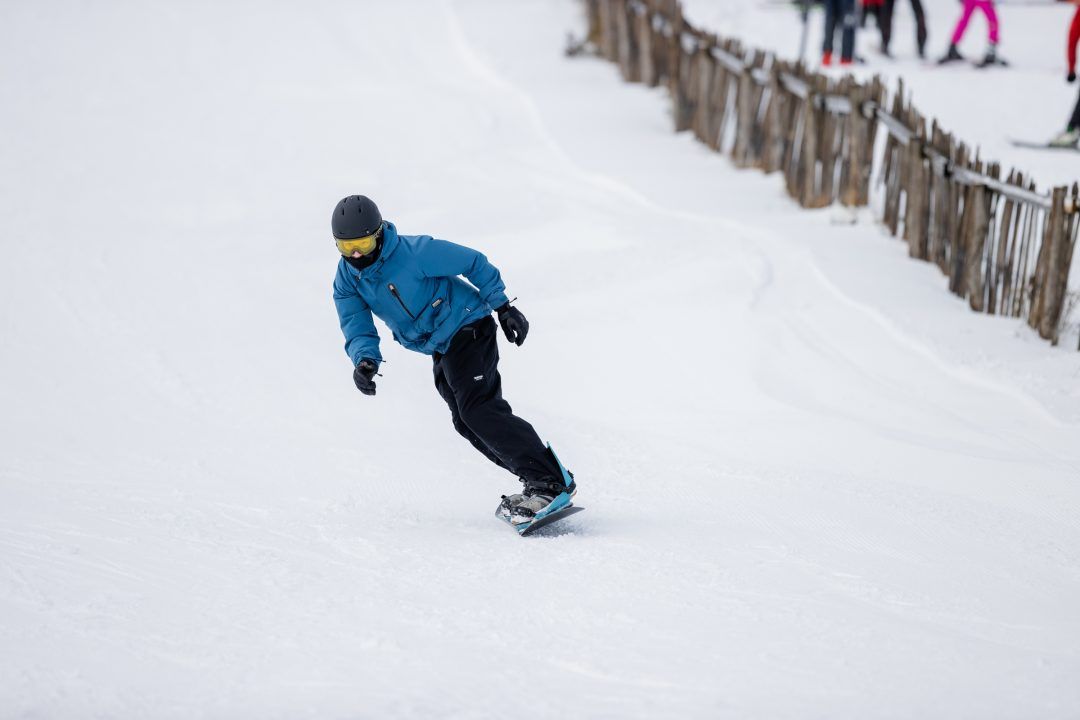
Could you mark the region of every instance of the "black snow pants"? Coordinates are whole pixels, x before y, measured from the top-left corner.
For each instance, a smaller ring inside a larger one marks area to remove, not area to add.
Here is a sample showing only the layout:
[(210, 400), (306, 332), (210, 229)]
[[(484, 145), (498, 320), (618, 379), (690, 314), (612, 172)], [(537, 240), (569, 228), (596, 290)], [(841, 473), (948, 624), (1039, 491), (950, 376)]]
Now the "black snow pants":
[[(916, 34), (917, 44), (920, 56), (924, 55), (927, 38), (927, 28), (925, 14), (920, 0), (911, 0), (912, 9), (916, 20)], [(894, 9), (896, 0), (885, 0), (882, 9), (882, 14), (879, 18), (882, 35), (882, 41), (883, 49), (888, 52), (891, 40), (893, 17)]]
[(1076, 104), (1075, 106), (1067, 128), (1069, 130), (1080, 129), (1080, 95), (1078, 95)]
[(492, 462), (522, 478), (527, 485), (545, 485), (551, 482), (561, 483), (561, 472), (542, 441), (529, 423), (513, 414), (511, 407), (502, 397), (501, 378), (498, 370), (497, 323), (489, 316), (459, 330), (445, 354), (435, 353), (433, 369), (436, 388), (449, 406), (455, 429)]

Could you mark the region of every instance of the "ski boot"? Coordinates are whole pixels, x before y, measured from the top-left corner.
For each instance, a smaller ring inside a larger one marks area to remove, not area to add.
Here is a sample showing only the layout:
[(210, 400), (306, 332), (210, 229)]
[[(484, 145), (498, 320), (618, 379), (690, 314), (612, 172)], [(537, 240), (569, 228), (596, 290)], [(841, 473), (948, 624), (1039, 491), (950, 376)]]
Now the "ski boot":
[(997, 55), (997, 45), (991, 44), (988, 48), (985, 56), (977, 65), (978, 68), (985, 68), (993, 66), (1000, 66), (1004, 67), (1008, 66), (1008, 63)]
[(1059, 148), (1075, 148), (1080, 147), (1080, 128), (1072, 128), (1064, 131), (1048, 142), (1048, 147)]
[(938, 65), (944, 65), (948, 63), (965, 60), (959, 52), (955, 44), (950, 44), (948, 51), (945, 56), (944, 56), (938, 60)]

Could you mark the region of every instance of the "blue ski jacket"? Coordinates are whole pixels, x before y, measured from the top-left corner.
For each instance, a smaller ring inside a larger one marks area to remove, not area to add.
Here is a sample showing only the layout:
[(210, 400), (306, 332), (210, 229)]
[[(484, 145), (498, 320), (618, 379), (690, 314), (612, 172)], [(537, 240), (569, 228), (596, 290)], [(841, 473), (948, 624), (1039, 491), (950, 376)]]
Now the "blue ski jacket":
[(381, 253), (373, 265), (359, 271), (341, 258), (333, 285), (333, 295), (345, 341), (345, 350), (355, 365), (366, 357), (381, 363), (380, 340), (372, 318), (372, 312), (389, 327), (395, 340), (406, 348), (429, 355), (447, 350), (455, 334), (462, 326), (485, 317), (508, 301), (499, 271), (478, 251), (429, 236), (399, 236), (393, 223), (386, 222)]

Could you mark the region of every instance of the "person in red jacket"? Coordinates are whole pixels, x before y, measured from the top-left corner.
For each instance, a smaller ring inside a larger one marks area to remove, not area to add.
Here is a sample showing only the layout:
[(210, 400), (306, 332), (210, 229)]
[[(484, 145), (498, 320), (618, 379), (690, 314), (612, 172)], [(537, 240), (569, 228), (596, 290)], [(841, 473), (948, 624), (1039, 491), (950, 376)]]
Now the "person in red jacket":
[[(1076, 82), (1077, 47), (1080, 42), (1080, 3), (1077, 8), (1072, 20), (1067, 41), (1067, 55), (1068, 67), (1067, 82), (1071, 83)], [(1080, 143), (1080, 95), (1078, 95), (1077, 101), (1066, 129), (1049, 143), (1052, 147), (1078, 147)]]

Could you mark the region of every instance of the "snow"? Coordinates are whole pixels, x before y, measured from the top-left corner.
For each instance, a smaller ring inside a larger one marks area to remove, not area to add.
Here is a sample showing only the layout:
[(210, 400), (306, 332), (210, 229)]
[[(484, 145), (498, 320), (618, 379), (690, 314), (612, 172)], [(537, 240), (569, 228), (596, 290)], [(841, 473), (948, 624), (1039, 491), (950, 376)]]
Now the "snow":
[[(11, 139), (0, 159), (0, 405), (0, 716), (7, 717), (587, 717), (1071, 718), (1080, 713), (1080, 353), (1051, 348), (1017, 320), (974, 314), (947, 292), (936, 268), (916, 262), (867, 215), (844, 228), (787, 200), (778, 177), (739, 171), (685, 134), (671, 134), (666, 93), (621, 83), (611, 63), (561, 57), (565, 33), (583, 26), (572, 0), (237, 3), (7, 3), (0, 8), (0, 134)], [(522, 349), (502, 344), (505, 394), (578, 475), (583, 512), (535, 538), (519, 539), (492, 516), (499, 495), (516, 484), (457, 437), (431, 381), (429, 360), (383, 339), (387, 360), (375, 399), (355, 392), (329, 294), (335, 259), (327, 218), (338, 197), (368, 192), (404, 233), (430, 233), (481, 248), (499, 267), (533, 328)]]

